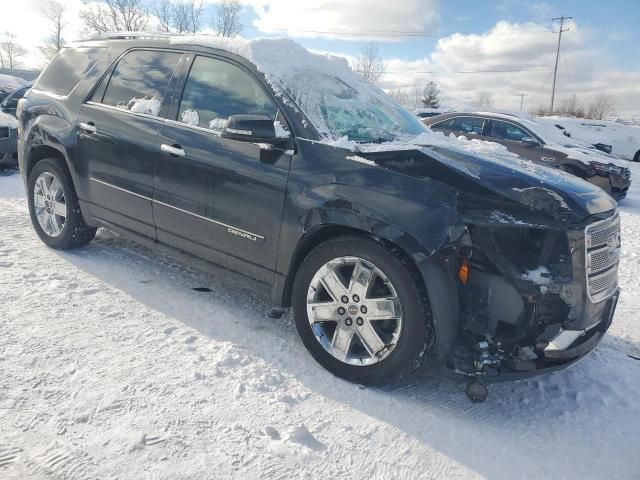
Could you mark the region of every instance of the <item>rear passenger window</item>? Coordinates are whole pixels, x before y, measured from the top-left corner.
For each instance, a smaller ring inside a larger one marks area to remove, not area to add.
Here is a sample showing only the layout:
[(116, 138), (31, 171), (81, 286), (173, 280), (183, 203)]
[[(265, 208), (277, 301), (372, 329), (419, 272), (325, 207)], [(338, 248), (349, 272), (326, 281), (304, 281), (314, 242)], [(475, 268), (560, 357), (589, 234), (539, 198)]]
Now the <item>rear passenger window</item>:
[(102, 47), (83, 47), (75, 48), (69, 47), (61, 50), (40, 75), (35, 84), (34, 89), (63, 96), (68, 95), (78, 83), (80, 79), (84, 77), (99, 59), (106, 49)]
[(237, 66), (224, 61), (206, 57), (197, 56), (192, 66), (183, 93), (178, 118), (181, 122), (217, 131), (221, 131), (226, 125), (229, 115), (244, 114), (266, 115), (275, 120), (277, 109), (261, 85), (249, 74)]
[[(143, 113), (155, 116), (159, 116), (160, 108), (167, 88), (181, 54), (168, 52), (137, 50), (126, 54), (118, 63), (112, 73), (108, 83), (101, 103), (137, 113)], [(93, 101), (100, 101), (98, 98)]]
[(483, 127), (484, 121), (482, 118), (472, 117), (456, 117), (452, 130), (457, 132), (480, 135), (482, 134)]

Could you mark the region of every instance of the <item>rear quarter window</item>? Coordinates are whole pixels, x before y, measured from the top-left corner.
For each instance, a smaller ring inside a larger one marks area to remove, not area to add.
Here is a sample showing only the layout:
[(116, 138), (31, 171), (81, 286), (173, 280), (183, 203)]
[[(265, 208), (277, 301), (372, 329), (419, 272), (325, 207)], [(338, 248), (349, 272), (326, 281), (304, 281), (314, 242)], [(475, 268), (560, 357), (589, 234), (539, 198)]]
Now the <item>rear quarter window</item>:
[(57, 95), (65, 96), (69, 94), (77, 84), (89, 71), (106, 51), (105, 47), (68, 47), (61, 50), (40, 75), (35, 84), (34, 89)]

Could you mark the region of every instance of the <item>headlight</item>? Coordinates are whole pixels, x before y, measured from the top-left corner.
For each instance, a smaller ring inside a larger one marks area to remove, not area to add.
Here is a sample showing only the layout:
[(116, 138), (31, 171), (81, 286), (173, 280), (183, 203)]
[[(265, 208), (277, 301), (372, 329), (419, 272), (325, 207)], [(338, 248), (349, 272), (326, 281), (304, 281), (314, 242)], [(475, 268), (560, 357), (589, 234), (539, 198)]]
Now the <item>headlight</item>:
[(598, 162), (590, 162), (590, 166), (597, 172), (602, 173), (611, 173), (622, 174), (623, 169), (613, 164), (606, 164)]

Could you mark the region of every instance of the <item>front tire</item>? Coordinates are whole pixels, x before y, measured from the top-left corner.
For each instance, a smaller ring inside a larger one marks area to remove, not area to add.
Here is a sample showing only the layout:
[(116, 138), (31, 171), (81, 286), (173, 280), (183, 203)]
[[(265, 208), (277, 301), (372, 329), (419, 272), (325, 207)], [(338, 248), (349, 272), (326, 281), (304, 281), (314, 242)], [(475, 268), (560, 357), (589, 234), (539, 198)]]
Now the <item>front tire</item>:
[(335, 375), (356, 383), (367, 385), (387, 383), (407, 376), (419, 367), (433, 341), (432, 320), (428, 301), (420, 280), (410, 267), (408, 262), (381, 244), (365, 237), (348, 236), (330, 240), (318, 246), (306, 257), (297, 274), (293, 289), (293, 303), (295, 324), (303, 342), (313, 357), (323, 366)]
[(36, 233), (45, 244), (53, 248), (62, 250), (76, 248), (86, 244), (92, 240), (96, 233), (96, 229), (86, 225), (82, 216), (77, 196), (68, 170), (57, 158), (42, 159), (35, 165), (30, 173), (27, 186), (27, 193), (31, 220)]

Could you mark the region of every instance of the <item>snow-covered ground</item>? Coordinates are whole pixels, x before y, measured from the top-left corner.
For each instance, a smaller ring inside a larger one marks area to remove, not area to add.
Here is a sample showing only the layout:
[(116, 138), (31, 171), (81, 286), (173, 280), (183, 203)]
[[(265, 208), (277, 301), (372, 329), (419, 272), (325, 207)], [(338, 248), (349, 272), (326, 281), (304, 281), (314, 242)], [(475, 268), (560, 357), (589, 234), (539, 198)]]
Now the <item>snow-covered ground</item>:
[[(599, 478), (639, 478), (640, 400), (640, 282), (635, 278), (640, 270), (640, 168), (633, 165), (635, 181), (630, 197), (621, 204), (624, 245), (621, 269), (623, 293), (611, 331), (593, 354), (567, 371), (529, 380), (490, 386), (490, 397), (485, 404), (471, 404), (458, 383), (423, 376), (411, 383), (369, 390), (332, 377), (312, 360), (299, 341), (290, 317), (276, 320), (267, 318), (268, 300), (248, 290), (244, 281), (232, 276), (208, 276), (101, 230), (89, 246), (73, 252), (58, 252), (45, 247), (31, 230), (20, 175), (0, 176), (0, 478), (110, 479), (299, 478)], [(211, 292), (195, 292), (193, 287), (209, 287)]]

